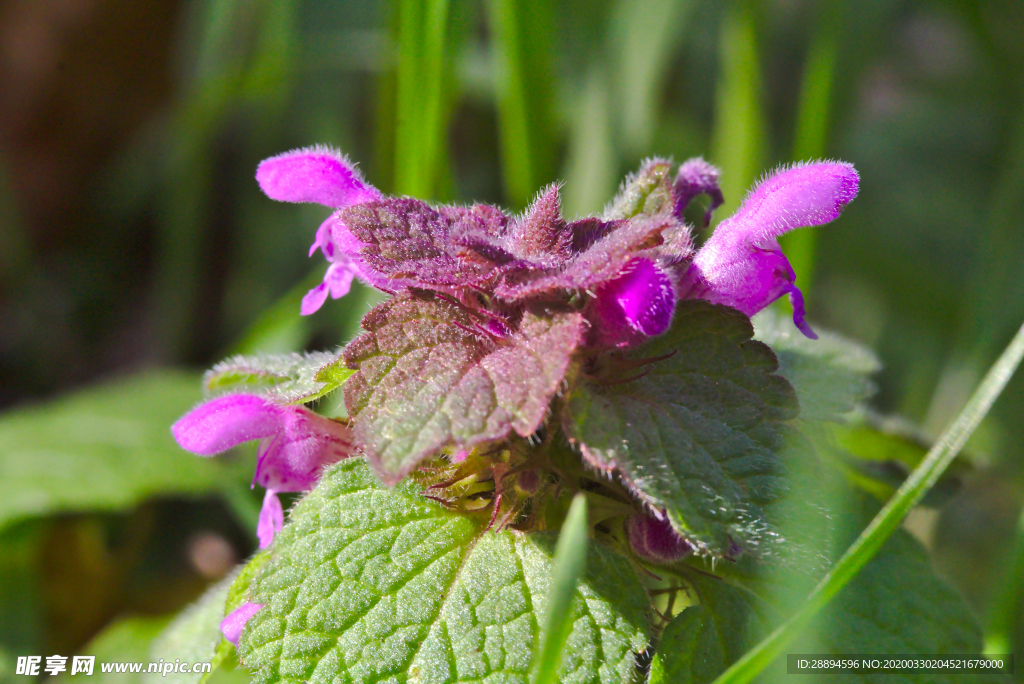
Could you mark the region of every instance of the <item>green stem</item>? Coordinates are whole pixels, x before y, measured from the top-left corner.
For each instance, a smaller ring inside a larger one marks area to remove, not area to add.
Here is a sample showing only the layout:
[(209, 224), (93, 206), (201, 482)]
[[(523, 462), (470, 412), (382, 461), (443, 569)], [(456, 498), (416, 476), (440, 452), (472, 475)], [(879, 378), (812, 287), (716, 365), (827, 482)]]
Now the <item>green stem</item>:
[(813, 591), (798, 612), (741, 658), (715, 680), (715, 684), (744, 684), (749, 682), (774, 660), (829, 602), (871, 559), (894, 531), (899, 527), (907, 513), (916, 505), (944, 472), (982, 420), (1003, 390), (1024, 356), (1024, 326), (1022, 326), (955, 420), (939, 438), (926, 457)]

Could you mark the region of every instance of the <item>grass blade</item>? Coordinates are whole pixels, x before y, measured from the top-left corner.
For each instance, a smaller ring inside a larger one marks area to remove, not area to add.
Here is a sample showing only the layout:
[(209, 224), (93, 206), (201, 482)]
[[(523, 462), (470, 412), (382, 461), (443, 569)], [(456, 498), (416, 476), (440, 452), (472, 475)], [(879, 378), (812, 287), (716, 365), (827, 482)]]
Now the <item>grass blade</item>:
[(446, 134), (446, 107), (444, 101), (444, 82), (449, 14), (449, 0), (399, 0), (399, 57), (396, 100), (395, 173), (395, 193), (427, 198), (435, 196), (440, 175), (439, 170)]
[(563, 198), (566, 217), (582, 216), (599, 213), (606, 202), (612, 198), (616, 188), (618, 161), (612, 142), (611, 101), (607, 77), (599, 67), (592, 67), (579, 98), (580, 105), (573, 119), (570, 135), (568, 156), (564, 176), (566, 182)]
[(610, 25), (612, 44), (616, 52), (615, 61), (618, 67), (617, 85), (623, 143), (630, 152), (643, 154), (651, 144), (657, 123), (657, 110), (665, 77), (672, 58), (681, 49), (688, 19), (696, 4), (693, 0), (617, 0)]
[(746, 654), (715, 680), (715, 684), (745, 684), (755, 677), (786, 648), (789, 644), (876, 553), (893, 532), (899, 527), (907, 513), (918, 503), (951, 463), (997, 399), (1024, 357), (1024, 326), (1022, 326), (1001, 356), (992, 367), (958, 416), (936, 442), (925, 458), (813, 591), (797, 613)]
[(716, 107), (711, 160), (723, 169), (721, 186), (725, 200), (724, 206), (718, 210), (716, 216), (722, 217), (731, 215), (760, 170), (764, 153), (765, 126), (760, 97), (761, 83), (755, 13), (749, 2), (739, 0), (731, 5), (724, 18), (720, 31), (719, 45), (720, 73), (716, 91)]
[(546, 616), (541, 647), (535, 654), (531, 680), (532, 684), (551, 684), (557, 681), (557, 675), (563, 647), (571, 631), (573, 622), (572, 601), (577, 584), (585, 569), (588, 542), (587, 503), (584, 495), (577, 494), (571, 505), (558, 540), (555, 555), (552, 581), (548, 597)]
[[(830, 121), (830, 113), (838, 43), (834, 17), (838, 8), (824, 6), (822, 17), (809, 49), (804, 69), (799, 99), (792, 157), (794, 161), (819, 159), (824, 156)], [(792, 232), (780, 238), (780, 243), (800, 280), (800, 286), (806, 299), (812, 284), (817, 228), (811, 227)]]
[(1013, 652), (1014, 634), (1021, 605), (1021, 599), (1024, 592), (1024, 510), (1022, 510), (1018, 521), (1013, 548), (1008, 557), (999, 583), (989, 600), (989, 607), (985, 626), (984, 651), (987, 655), (1005, 655)]
[(553, 180), (555, 156), (554, 115), (554, 90), (551, 60), (554, 45), (549, 7), (546, 0), (493, 0), (490, 4), (490, 22), (494, 37), (495, 62), (503, 179), (507, 199), (514, 208), (525, 207), (541, 185)]

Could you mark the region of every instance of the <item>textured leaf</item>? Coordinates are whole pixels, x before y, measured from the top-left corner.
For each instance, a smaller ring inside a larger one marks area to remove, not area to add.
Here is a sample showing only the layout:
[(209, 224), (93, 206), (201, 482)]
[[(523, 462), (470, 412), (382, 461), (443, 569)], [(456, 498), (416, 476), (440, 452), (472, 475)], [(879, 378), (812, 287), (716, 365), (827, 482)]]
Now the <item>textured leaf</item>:
[(739, 585), (721, 580), (702, 576), (692, 576), (690, 581), (700, 603), (684, 610), (665, 628), (658, 645), (651, 667), (651, 684), (698, 684), (711, 682), (752, 646), (769, 633), (781, 618), (777, 610), (751, 591)]
[[(947, 654), (982, 652), (982, 632), (970, 608), (960, 593), (936, 573), (926, 552), (919, 542), (900, 529), (824, 611), (812, 633), (816, 632), (823, 651), (837, 653)], [(947, 673), (917, 677), (917, 681), (940, 682), (962, 682), (962, 674)], [(844, 681), (842, 676), (829, 677), (818, 674), (822, 681)]]
[[(768, 545), (781, 542), (776, 520), (769, 520), (768, 509), (789, 490), (787, 468), (779, 454), (786, 446), (784, 422), (797, 416), (797, 399), (787, 380), (773, 374), (778, 364), (768, 346), (750, 339), (753, 332), (747, 317), (732, 309), (694, 300), (680, 302), (670, 331), (626, 355), (613, 357), (593, 371), (598, 378), (580, 380), (569, 396), (562, 422), (567, 435), (593, 467), (606, 471), (617, 470), (642, 501), (666, 510), (676, 529), (705, 553), (726, 556), (733, 541), (747, 551), (769, 553)], [(637, 362), (667, 356), (647, 366), (647, 375), (627, 381), (638, 374)]]
[[(361, 459), (349, 459), (330, 469), (310, 496), (301, 502), (273, 547), (273, 557), (255, 583), (250, 600), (267, 605), (248, 622), (239, 644), (240, 655), (259, 683), (416, 681), (421, 684), (478, 681), (525, 682), (544, 618), (555, 538), (551, 533), (484, 532), (487, 514), (467, 518), (420, 496), (415, 484), (406, 480), (391, 490), (381, 485)], [(645, 647), (648, 612), (647, 598), (627, 559), (593, 544), (587, 560), (588, 574), (580, 584), (572, 608), (576, 616), (562, 661), (562, 682), (629, 682), (634, 666), (634, 652)]]
[(498, 343), (484, 333), (471, 330), (479, 323), (464, 310), (441, 299), (405, 292), (369, 312), (362, 325), (368, 332), (352, 342), (345, 350), (346, 362), (359, 371), (345, 386), (346, 407), (354, 421), (354, 433), (382, 477), (393, 484), (425, 457), (446, 446), (470, 446), (507, 437), (513, 430), (524, 437), (532, 434), (544, 420), (550, 399), (565, 377), (572, 353), (582, 338), (585, 323), (577, 313), (557, 313), (547, 317), (526, 313), (515, 334)]
[(755, 337), (772, 348), (779, 361), (778, 374), (786, 378), (794, 387), (800, 400), (801, 416), (807, 420), (837, 420), (854, 409), (874, 393), (876, 387), (869, 377), (881, 369), (881, 364), (871, 351), (857, 343), (830, 332), (819, 331), (819, 340), (809, 340), (794, 326), (790, 318), (781, 316), (769, 307), (755, 316), (752, 321), (756, 329)]
[(668, 161), (660, 159), (652, 159), (645, 162), (637, 173), (629, 175), (623, 182), (617, 195), (605, 210), (603, 218), (608, 221), (627, 219), (643, 214), (653, 215), (666, 210), (674, 209), (675, 203), (672, 196), (671, 173), (671, 165)]
[[(981, 631), (962, 596), (934, 572), (925, 550), (908, 534), (899, 530), (850, 584), (836, 597), (798, 643), (787, 649), (791, 653), (856, 654), (909, 654), (932, 655), (982, 652)], [(754, 582), (745, 587), (741, 582), (697, 576), (691, 580), (701, 605), (685, 609), (664, 631), (653, 661), (651, 684), (681, 684), (710, 682), (770, 631), (796, 604), (792, 599), (779, 604), (761, 592), (771, 589), (770, 585)], [(931, 683), (961, 681), (962, 674), (932, 673), (897, 677), (878, 675), (815, 675), (814, 682), (887, 681), (927, 682)], [(785, 658), (780, 658), (757, 681), (788, 682), (792, 677), (785, 674)]]
[(149, 496), (172, 494), (195, 495), (220, 489), (226, 480), (237, 478), (230, 459), (201, 459), (183, 451), (172, 439), (169, 426), (200, 399), (198, 376), (162, 370), (88, 389), (44, 404), (8, 411), (0, 420), (0, 528), (20, 518), (73, 510), (115, 510), (131, 506)]
[(460, 288), (487, 282), (499, 274), (495, 267), (513, 262), (512, 256), (501, 248), (499, 239), (507, 219), (501, 211), (488, 205), (475, 205), (467, 208), (453, 207), (434, 208), (423, 202), (409, 198), (390, 198), (384, 200), (352, 206), (339, 213), (340, 221), (361, 244), (360, 254), (367, 267), (380, 276), (388, 289), (407, 287), (427, 287), (433, 289)]
[(314, 352), (256, 356), (235, 356), (217, 364), (204, 375), (204, 388), (211, 393), (239, 392), (262, 395), (284, 403), (306, 403), (321, 397), (335, 390), (353, 374), (345, 366), (339, 353)]

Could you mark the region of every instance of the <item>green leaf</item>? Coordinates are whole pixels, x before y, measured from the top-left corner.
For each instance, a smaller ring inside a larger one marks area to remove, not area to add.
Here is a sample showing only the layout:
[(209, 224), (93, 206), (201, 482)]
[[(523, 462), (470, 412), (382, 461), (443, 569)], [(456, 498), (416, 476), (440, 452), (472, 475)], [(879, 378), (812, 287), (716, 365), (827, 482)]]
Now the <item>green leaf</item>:
[[(251, 600), (266, 606), (248, 621), (238, 647), (243, 661), (259, 682), (416, 681), (421, 684), (473, 681), (526, 681), (532, 652), (538, 646), (540, 626), (545, 620), (555, 542), (553, 533), (486, 532), (487, 513), (467, 517), (420, 496), (417, 486), (407, 479), (392, 489), (384, 488), (362, 459), (348, 459), (328, 470), (315, 490), (298, 505), (272, 549), (273, 558), (256, 580)], [(634, 652), (647, 646), (648, 598), (626, 558), (593, 544), (587, 559), (587, 571), (571, 607), (575, 618), (560, 670), (564, 682), (629, 682), (634, 668)]]
[(332, 392), (342, 385), (353, 373), (344, 364), (339, 353), (309, 352), (274, 355), (246, 356), (238, 355), (217, 364), (204, 375), (203, 384), (207, 392), (215, 393), (238, 392), (264, 395), (277, 401), (290, 404), (307, 403)]
[(472, 330), (477, 323), (465, 310), (438, 298), (430, 298), (406, 292), (372, 310), (362, 322), (368, 332), (352, 342), (344, 352), (349, 366), (359, 370), (345, 386), (345, 403), (354, 422), (354, 435), (382, 477), (391, 484), (402, 478), (424, 458), (446, 446), (467, 447), (508, 436), (513, 431), (527, 437), (539, 427), (548, 410), (549, 401), (564, 379), (572, 354), (583, 335), (584, 321), (579, 313), (561, 313), (543, 317), (527, 312), (515, 333), (501, 345)]
[[(614, 355), (577, 384), (569, 395), (563, 417), (564, 431), (591, 465), (605, 471), (618, 470), (629, 487), (648, 505), (666, 509), (673, 525), (703, 553), (726, 556), (733, 541), (750, 553), (768, 553), (768, 546), (779, 547), (777, 521), (769, 519), (768, 510), (788, 490), (787, 466), (778, 454), (786, 447), (783, 422), (797, 416), (797, 400), (791, 385), (775, 374), (776, 358), (767, 346), (751, 339), (753, 331), (748, 319), (736, 310), (693, 299), (679, 303), (669, 332), (624, 355)], [(645, 361), (659, 359), (641, 368)], [(630, 380), (644, 370), (646, 375)]]
[(664, 209), (672, 210), (669, 206), (672, 202), (671, 171), (672, 165), (666, 161), (655, 159), (644, 163), (640, 170), (624, 179), (617, 195), (605, 210), (603, 218), (608, 221), (632, 218), (640, 214), (655, 214)]
[(688, 579), (699, 601), (698, 605), (688, 607), (668, 624), (663, 632), (652, 662), (650, 684), (694, 684), (711, 682), (754, 643), (766, 634), (780, 619), (779, 611), (754, 592), (738, 584), (695, 574)]
[[(178, 659), (184, 662), (212, 662), (223, 637), (219, 627), (225, 613), (225, 603), (230, 589), (236, 578), (236, 572), (210, 587), (198, 601), (179, 614), (153, 643), (148, 656), (151, 661), (163, 660), (173, 662)], [(169, 682), (173, 684), (198, 684), (203, 677), (203, 673), (170, 673), (166, 675), (150, 673), (145, 679), (146, 683)]]
[[(852, 482), (881, 501), (887, 501), (926, 456), (929, 442), (920, 431), (907, 422), (898, 418), (881, 416), (866, 410), (850, 423), (833, 425), (831, 431), (835, 443), (840, 449), (840, 462)], [(972, 469), (967, 459), (958, 457), (921, 501), (924, 506), (939, 506), (959, 490), (962, 476)]]
[[(811, 628), (825, 652), (844, 653), (941, 654), (982, 652), (982, 632), (968, 605), (959, 592), (937, 575), (924, 548), (906, 532), (898, 530), (875, 557), (822, 614), (817, 625)], [(962, 681), (962, 674), (928, 675), (928, 682)], [(845, 681), (841, 676), (829, 678), (819, 675), (823, 681)]]
[(120, 510), (153, 495), (196, 495), (219, 490), (227, 479), (236, 479), (231, 460), (199, 458), (182, 450), (173, 440), (169, 426), (200, 399), (200, 378), (186, 372), (156, 371), (90, 388), (37, 406), (29, 406), (9, 411), (0, 420), (0, 528), (26, 517), (81, 510)]
[(778, 374), (786, 378), (793, 386), (800, 401), (801, 417), (807, 420), (837, 420), (852, 411), (876, 390), (869, 376), (881, 369), (881, 364), (871, 350), (831, 332), (819, 331), (819, 340), (810, 340), (797, 330), (789, 317), (783, 316), (771, 309), (765, 309), (752, 319), (755, 329), (755, 338), (770, 346), (778, 358), (779, 366)]

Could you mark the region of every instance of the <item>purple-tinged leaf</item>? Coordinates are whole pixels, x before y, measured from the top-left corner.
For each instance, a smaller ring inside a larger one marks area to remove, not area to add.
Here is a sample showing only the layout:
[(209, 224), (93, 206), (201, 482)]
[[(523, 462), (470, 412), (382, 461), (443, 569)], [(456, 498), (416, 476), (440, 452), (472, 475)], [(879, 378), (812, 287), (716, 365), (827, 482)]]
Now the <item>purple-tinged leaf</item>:
[(572, 234), (562, 216), (559, 188), (558, 184), (551, 184), (541, 191), (534, 202), (523, 215), (511, 228), (509, 242), (516, 254), (522, 257), (536, 259), (546, 259), (556, 264), (565, 262), (572, 254)]
[[(629, 262), (638, 257), (656, 258), (669, 235), (676, 239), (684, 229), (670, 212), (663, 211), (653, 216), (639, 216), (624, 222), (570, 262), (563, 270), (510, 274), (494, 289), (497, 296), (506, 300), (515, 301), (560, 290), (592, 291), (596, 286), (619, 277)], [(672, 251), (674, 260), (679, 247), (675, 244)]]
[(448, 446), (468, 448), (481, 443), (504, 439), (514, 431), (523, 437), (531, 434), (542, 424), (551, 398), (561, 383), (585, 331), (585, 321), (579, 313), (555, 313), (544, 317), (528, 313), (508, 338), (501, 340), (483, 330), (482, 322), (466, 310), (444, 300), (406, 291), (371, 311), (363, 320), (364, 333), (345, 349), (346, 362), (357, 372), (346, 385), (345, 401), (354, 423), (355, 438), (386, 482), (395, 483), (425, 458)]
[(446, 207), (437, 210), (421, 201), (409, 198), (390, 198), (348, 208), (338, 214), (338, 224), (333, 232), (336, 242), (354, 239), (360, 244), (360, 270), (373, 284), (390, 289), (417, 287), (448, 291), (483, 285), (499, 275), (498, 265), (508, 259), (497, 253), (488, 253), (488, 245), (498, 246), (497, 239), (504, 217), (495, 208), (484, 205), (465, 208)]

